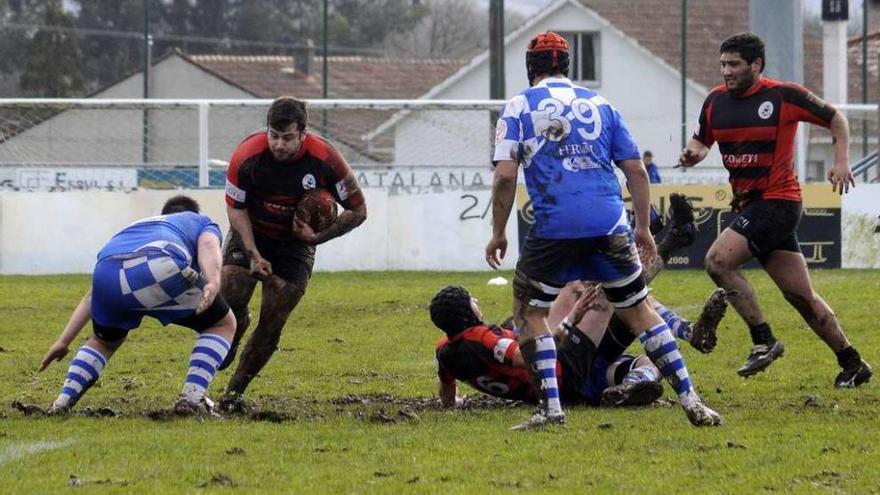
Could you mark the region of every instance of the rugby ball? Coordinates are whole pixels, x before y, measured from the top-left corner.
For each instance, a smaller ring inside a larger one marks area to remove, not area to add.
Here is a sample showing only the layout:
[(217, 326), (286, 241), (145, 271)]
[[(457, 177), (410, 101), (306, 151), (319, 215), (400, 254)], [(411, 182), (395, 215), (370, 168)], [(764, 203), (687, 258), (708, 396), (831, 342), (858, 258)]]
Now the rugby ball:
[(316, 188), (308, 191), (300, 198), (295, 211), (295, 216), (310, 225), (315, 232), (319, 232), (325, 229), (335, 221), (338, 213), (336, 200), (329, 190), (321, 188)]

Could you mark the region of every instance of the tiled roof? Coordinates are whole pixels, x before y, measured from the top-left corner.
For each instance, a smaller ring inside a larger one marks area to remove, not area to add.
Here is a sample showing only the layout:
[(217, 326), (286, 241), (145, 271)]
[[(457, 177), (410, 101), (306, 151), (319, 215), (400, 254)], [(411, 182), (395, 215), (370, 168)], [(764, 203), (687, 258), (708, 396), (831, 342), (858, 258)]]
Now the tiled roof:
[[(593, 10), (635, 41), (676, 69), (680, 68), (681, 9), (680, 2), (667, 0), (579, 0), (582, 5)], [(718, 64), (718, 47), (726, 37), (748, 29), (748, 0), (700, 0), (691, 3), (687, 15), (687, 76), (708, 89), (720, 83)]]
[[(448, 60), (408, 60), (355, 56), (330, 56), (328, 60), (328, 98), (403, 99), (417, 98), (447, 78), (464, 65), (464, 61)], [(221, 78), (260, 98), (273, 98), (282, 94), (288, 94), (303, 98), (320, 98), (322, 93), (321, 70), (323, 60), (319, 57), (313, 57), (311, 74), (307, 74), (295, 68), (293, 56), (183, 55), (186, 59)]]
[[(638, 43), (676, 69), (680, 68), (681, 50), (681, 5), (679, 1), (661, 0), (579, 0), (582, 5), (593, 10)], [(721, 83), (718, 61), (718, 50), (722, 41), (729, 36), (749, 29), (749, 0), (699, 0), (690, 3), (687, 13), (687, 76), (708, 89)], [(821, 65), (822, 44), (821, 33), (806, 27), (803, 32), (804, 42), (804, 71), (805, 85), (821, 95), (822, 78)]]
[[(328, 56), (328, 97), (335, 99), (416, 99), (449, 77), (464, 65), (464, 61), (446, 60), (409, 60), (354, 56)], [(284, 94), (306, 99), (322, 98), (321, 57), (313, 57), (310, 74), (295, 67), (294, 58), (290, 56), (181, 55), (186, 60), (233, 85), (260, 98), (274, 98)], [(370, 160), (385, 161), (391, 158), (386, 151), (372, 152), (371, 148), (390, 150), (389, 135), (367, 144), (363, 137), (378, 123), (388, 119), (392, 112), (373, 110), (329, 110), (324, 114), (330, 124), (324, 131), (327, 137), (346, 145)]]

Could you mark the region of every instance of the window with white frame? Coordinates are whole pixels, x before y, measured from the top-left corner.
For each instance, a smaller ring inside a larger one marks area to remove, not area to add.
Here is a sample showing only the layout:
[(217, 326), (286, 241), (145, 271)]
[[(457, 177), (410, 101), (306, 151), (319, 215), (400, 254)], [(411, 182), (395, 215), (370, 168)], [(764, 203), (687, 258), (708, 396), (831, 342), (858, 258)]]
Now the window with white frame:
[(583, 83), (594, 86), (598, 86), (600, 81), (599, 59), (600, 37), (598, 32), (561, 32), (560, 34), (568, 41), (570, 48), (570, 63), (569, 76), (572, 81)]

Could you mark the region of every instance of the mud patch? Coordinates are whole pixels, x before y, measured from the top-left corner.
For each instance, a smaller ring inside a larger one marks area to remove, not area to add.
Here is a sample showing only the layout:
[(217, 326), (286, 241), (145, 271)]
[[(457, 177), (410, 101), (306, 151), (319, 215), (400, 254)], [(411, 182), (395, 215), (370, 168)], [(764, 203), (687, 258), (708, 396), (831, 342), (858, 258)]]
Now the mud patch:
[(110, 478), (97, 480), (85, 480), (73, 474), (69, 476), (68, 482), (68, 486), (73, 487), (81, 487), (89, 485), (121, 486), (122, 487), (128, 486), (129, 482), (126, 480), (115, 480)]
[[(329, 399), (328, 403), (340, 406), (399, 406), (404, 410), (415, 412), (430, 410), (440, 410), (444, 409), (437, 397), (398, 397), (388, 394), (350, 394), (341, 397)], [(464, 410), (481, 410), (520, 407), (526, 405), (519, 401), (507, 400), (490, 396), (481, 395), (472, 397), (468, 396), (464, 397), (463, 404), (455, 409)]]
[(232, 479), (227, 475), (222, 473), (218, 473), (213, 475), (210, 479), (205, 481), (198, 484), (197, 485), (198, 488), (220, 487), (235, 487), (236, 485)]
[(33, 404), (25, 404), (15, 399), (11, 404), (12, 408), (21, 412), (25, 416), (34, 416), (39, 417), (46, 416), (45, 410), (41, 407), (37, 405)]

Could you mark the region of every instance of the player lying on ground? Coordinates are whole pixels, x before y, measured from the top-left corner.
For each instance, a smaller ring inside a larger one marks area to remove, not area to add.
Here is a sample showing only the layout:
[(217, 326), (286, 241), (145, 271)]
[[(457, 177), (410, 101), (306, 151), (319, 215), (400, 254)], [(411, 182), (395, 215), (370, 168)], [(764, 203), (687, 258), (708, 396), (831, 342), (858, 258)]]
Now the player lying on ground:
[(91, 386), (96, 383), (111, 356), (124, 342), (129, 331), (138, 327), (144, 316), (151, 316), (165, 325), (172, 323), (190, 328), (199, 333), (194, 344), (184, 385), (173, 411), (181, 415), (212, 414), (204, 397), (218, 367), (227, 354), (235, 329), (235, 317), (220, 293), (221, 239), (219, 226), (206, 216), (198, 214), (198, 204), (189, 197), (177, 196), (166, 203), (160, 216), (139, 220), (115, 235), (99, 252), (92, 279), (92, 287), (77, 306), (62, 333), (43, 358), (39, 370), (44, 370), (54, 361), (60, 361), (68, 352), (69, 346), (91, 318), (94, 335), (79, 349), (71, 362), (60, 393), (46, 412), (53, 414), (68, 412)]
[[(634, 338), (624, 324), (606, 328), (581, 325), (582, 319), (596, 308), (601, 295), (595, 285), (582, 286), (578, 299), (568, 316), (552, 333), (559, 349), (556, 369), (559, 379), (560, 399), (565, 404), (578, 404), (616, 406), (646, 405), (662, 396), (659, 371), (646, 355), (634, 356), (623, 353)], [(449, 286), (440, 290), (431, 301), (430, 312), (433, 323), (446, 334), (436, 346), (439, 382), (439, 396), (443, 405), (448, 408), (462, 401), (457, 396), (456, 380), (460, 380), (485, 393), (507, 399), (538, 403), (540, 399), (521, 354), (514, 330), (484, 323), (477, 301), (461, 286)]]

